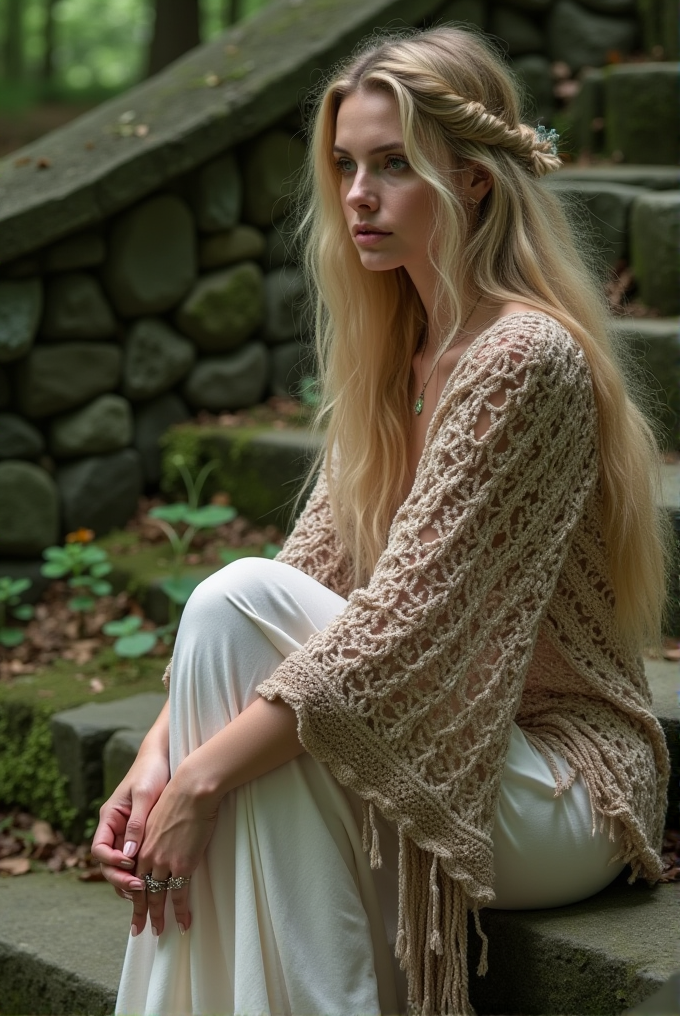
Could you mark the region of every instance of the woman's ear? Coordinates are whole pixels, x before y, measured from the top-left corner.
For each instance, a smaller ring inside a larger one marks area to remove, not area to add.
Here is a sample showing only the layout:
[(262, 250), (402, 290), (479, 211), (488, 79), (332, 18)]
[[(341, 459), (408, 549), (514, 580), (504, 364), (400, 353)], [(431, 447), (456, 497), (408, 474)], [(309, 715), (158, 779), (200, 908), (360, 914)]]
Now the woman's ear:
[(490, 171), (482, 165), (478, 163), (471, 163), (463, 174), (463, 190), (465, 199), (471, 204), (479, 204), (482, 200), (490, 191), (493, 185), (493, 178)]

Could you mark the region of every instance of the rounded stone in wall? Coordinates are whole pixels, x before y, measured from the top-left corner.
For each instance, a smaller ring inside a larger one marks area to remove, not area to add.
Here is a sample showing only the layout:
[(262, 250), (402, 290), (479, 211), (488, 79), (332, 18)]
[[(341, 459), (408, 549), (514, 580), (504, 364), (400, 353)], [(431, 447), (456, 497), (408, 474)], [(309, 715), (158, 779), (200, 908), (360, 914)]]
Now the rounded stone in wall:
[(128, 401), (119, 395), (113, 394), (106, 394), (100, 396), (87, 405), (78, 410), (53, 419), (50, 423), (49, 432), (49, 450), (55, 458), (74, 458), (80, 456), (104, 454), (126, 448), (133, 442), (133, 420), (131, 407)]
[(193, 340), (204, 352), (221, 352), (236, 348), (248, 338), (262, 322), (264, 313), (264, 295), (262, 271), (254, 262), (244, 262), (233, 267), (201, 276), (177, 312), (175, 320), (179, 329)]
[(21, 416), (11, 413), (0, 413), (0, 459), (34, 459), (43, 453), (45, 446), (44, 438), (40, 431)]
[(271, 367), (270, 388), (273, 394), (279, 396), (298, 396), (302, 378), (313, 374), (313, 356), (309, 346), (294, 341), (277, 345), (271, 349)]
[(52, 415), (78, 406), (99, 395), (117, 388), (121, 375), (122, 351), (119, 346), (108, 343), (76, 342), (66, 342), (53, 345), (37, 345), (14, 369), (14, 384), (17, 409), (28, 417), (38, 418)]
[(114, 223), (110, 237), (108, 258), (103, 267), (103, 276), (108, 293), (117, 312), (126, 317), (158, 313), (171, 309), (183, 298), (196, 277), (196, 243), (193, 217), (186, 203), (176, 196), (164, 194), (152, 198), (120, 216)]
[(239, 219), (242, 201), (242, 185), (238, 166), (235, 157), (230, 153), (211, 161), (200, 168), (196, 175), (191, 188), (191, 202), (199, 229), (205, 232), (212, 232), (229, 229), (236, 225)]
[(208, 357), (199, 361), (193, 369), (182, 391), (189, 405), (195, 409), (205, 409), (214, 412), (247, 408), (261, 401), (264, 395), (269, 375), (269, 358), (267, 348), (262, 342), (251, 342), (235, 353), (219, 357)]
[(261, 231), (252, 226), (244, 225), (237, 225), (231, 230), (204, 237), (199, 242), (199, 267), (204, 268), (217, 268), (247, 260), (257, 260), (264, 255), (266, 247), (265, 238)]
[(134, 449), (128, 448), (110, 455), (89, 457), (62, 466), (57, 470), (56, 481), (61, 496), (63, 525), (66, 533), (82, 528), (92, 529), (97, 536), (102, 536), (112, 529), (124, 526), (134, 513), (143, 488), (140, 454)]
[(7, 363), (24, 357), (33, 344), (37, 331), (43, 304), (43, 295), (42, 284), (38, 278), (22, 280), (0, 280), (0, 363)]
[(105, 339), (115, 335), (116, 323), (112, 310), (99, 281), (94, 276), (84, 272), (71, 272), (51, 278), (46, 285), (44, 314), (40, 329), (41, 337), (50, 340), (89, 339)]
[(195, 348), (192, 343), (169, 327), (165, 322), (157, 318), (143, 318), (134, 323), (125, 341), (123, 364), (123, 393), (133, 401), (154, 398), (171, 388), (188, 373), (195, 360)]
[(106, 248), (103, 236), (94, 230), (88, 230), (66, 238), (49, 247), (43, 256), (43, 265), (46, 271), (51, 272), (66, 271), (97, 266), (105, 260)]
[(542, 31), (532, 19), (520, 11), (511, 8), (497, 7), (492, 12), (489, 29), (490, 33), (500, 38), (507, 44), (508, 52), (511, 56), (542, 52), (545, 48), (545, 41)]
[(33, 463), (12, 460), (0, 462), (0, 554), (12, 557), (38, 557), (46, 547), (56, 543), (59, 535), (59, 500), (57, 488), (53, 480), (46, 471)]
[(644, 192), (634, 201), (631, 218), (631, 261), (638, 287), (639, 295), (644, 303), (659, 310), (662, 315), (670, 316), (680, 314), (680, 287), (678, 283), (680, 276), (680, 193), (676, 191)]
[(134, 426), (134, 444), (140, 454), (145, 484), (154, 487), (159, 484), (161, 478), (162, 452), (160, 441), (169, 428), (190, 418), (189, 412), (184, 402), (174, 393), (167, 393), (137, 408), (135, 413)]
[(305, 292), (304, 278), (300, 270), (288, 265), (266, 274), (264, 282), (266, 311), (265, 316), (265, 338), (272, 343), (287, 342), (300, 336)]
[(586, 9), (572, 0), (557, 0), (548, 17), (546, 26), (549, 57), (555, 61), (563, 61), (575, 72), (585, 66), (598, 67), (606, 64), (608, 53), (615, 52), (625, 55), (631, 52), (636, 44), (638, 36), (638, 25), (634, 19), (604, 16)]
[(302, 141), (281, 130), (273, 130), (259, 136), (248, 148), (243, 163), (244, 199), (243, 207), (245, 220), (253, 225), (266, 228), (285, 213), (290, 197), (295, 188), (295, 176), (303, 165), (306, 149)]

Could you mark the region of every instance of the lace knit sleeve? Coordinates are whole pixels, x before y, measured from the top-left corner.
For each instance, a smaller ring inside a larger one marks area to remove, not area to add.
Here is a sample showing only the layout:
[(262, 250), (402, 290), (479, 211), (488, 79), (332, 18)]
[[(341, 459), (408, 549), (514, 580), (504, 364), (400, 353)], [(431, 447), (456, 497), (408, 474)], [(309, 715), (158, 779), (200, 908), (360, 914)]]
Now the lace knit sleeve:
[(284, 661), (257, 690), (268, 699), (279, 696), (296, 710), (300, 740), (310, 753), (327, 764), (336, 778), (376, 806), (422, 849), (435, 853), (447, 874), (463, 883), (467, 896), (483, 904), (492, 898), (493, 867), (491, 837), (497, 799), (511, 729), (542, 616), (554, 590), (574, 530), (598, 472), (596, 415), (589, 369), (581, 349), (559, 324), (540, 314), (527, 314), (503, 319), (469, 350), (437, 406), (411, 493), (395, 516), (386, 546), (368, 586), (352, 591), (345, 612)]
[(277, 560), (296, 567), (346, 599), (353, 586), (353, 576), (350, 556), (339, 539), (330, 508), (325, 473), (323, 467), (314, 488), (293, 530), (286, 540), (282, 550), (277, 556)]

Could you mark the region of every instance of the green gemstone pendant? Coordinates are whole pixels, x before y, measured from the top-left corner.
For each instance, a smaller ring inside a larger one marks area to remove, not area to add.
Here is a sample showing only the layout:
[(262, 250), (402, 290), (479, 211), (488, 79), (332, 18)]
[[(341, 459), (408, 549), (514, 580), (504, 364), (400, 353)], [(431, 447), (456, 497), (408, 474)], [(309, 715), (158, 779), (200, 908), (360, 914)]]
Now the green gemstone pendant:
[(414, 410), (416, 415), (420, 415), (422, 411), (424, 404), (424, 392), (422, 392), (417, 399), (414, 406)]

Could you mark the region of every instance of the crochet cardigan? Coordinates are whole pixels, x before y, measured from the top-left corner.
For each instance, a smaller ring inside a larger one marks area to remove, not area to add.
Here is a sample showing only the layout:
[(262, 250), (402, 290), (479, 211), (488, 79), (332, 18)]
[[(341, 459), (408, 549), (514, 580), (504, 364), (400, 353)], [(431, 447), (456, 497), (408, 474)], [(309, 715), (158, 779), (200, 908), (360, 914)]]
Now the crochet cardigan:
[[(502, 318), (473, 342), (447, 382), (432, 419), (412, 489), (393, 519), (385, 548), (366, 587), (353, 588), (351, 559), (336, 533), (323, 474), (278, 559), (299, 568), (348, 599), (346, 610), (289, 657), (256, 690), (269, 700), (279, 696), (296, 711), (301, 744), (365, 801), (365, 840), (373, 865), (381, 863), (372, 812), (375, 806), (399, 829), (399, 921), (396, 951), (408, 976), (410, 1006), (424, 1014), (468, 1013), (467, 916), (471, 910), (484, 944), (478, 973), (486, 970), (486, 945), (477, 910), (493, 899), (492, 832), (513, 719), (552, 766), (559, 796), (581, 772), (589, 789), (595, 822), (622, 822), (620, 859), (632, 866), (632, 877), (658, 878), (669, 766), (664, 734), (651, 709), (651, 697), (641, 658), (629, 649), (617, 630), (603, 538), (597, 418), (590, 371), (582, 349), (558, 322), (540, 313), (522, 313)], [(568, 760), (570, 774), (563, 781), (552, 753)], [(431, 526), (437, 538), (425, 543), (419, 535)], [(491, 424), (484, 430), (478, 416), (490, 411)]]

